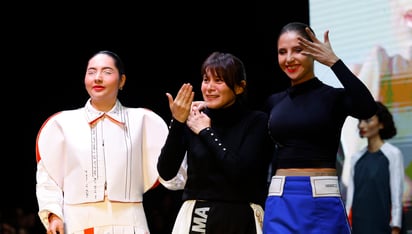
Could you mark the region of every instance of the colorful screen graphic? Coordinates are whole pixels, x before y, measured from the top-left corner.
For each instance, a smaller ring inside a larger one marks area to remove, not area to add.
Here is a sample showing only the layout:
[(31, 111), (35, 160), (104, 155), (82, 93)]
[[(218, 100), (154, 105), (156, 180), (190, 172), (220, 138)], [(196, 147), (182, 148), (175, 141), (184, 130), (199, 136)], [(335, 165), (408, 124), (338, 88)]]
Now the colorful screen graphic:
[[(318, 0), (309, 0), (310, 24), (317, 34), (318, 38), (323, 40), (323, 34), (326, 30), (330, 30), (329, 35), (333, 49), (336, 53), (368, 87), (376, 99), (381, 101), (387, 105), (393, 113), (398, 132), (396, 136), (388, 141), (401, 149), (404, 156), (405, 176), (405, 191), (403, 196), (406, 218), (405, 217), (407, 229), (412, 231), (412, 0), (366, 0), (362, 1), (354, 0), (340, 1)], [(356, 119), (348, 118), (344, 126), (341, 140), (344, 157), (342, 173), (342, 184), (346, 185), (350, 168), (349, 163), (351, 155), (366, 144), (365, 140), (359, 138)], [(316, 64), (316, 74), (324, 82), (337, 87), (341, 85), (330, 69), (320, 64)]]

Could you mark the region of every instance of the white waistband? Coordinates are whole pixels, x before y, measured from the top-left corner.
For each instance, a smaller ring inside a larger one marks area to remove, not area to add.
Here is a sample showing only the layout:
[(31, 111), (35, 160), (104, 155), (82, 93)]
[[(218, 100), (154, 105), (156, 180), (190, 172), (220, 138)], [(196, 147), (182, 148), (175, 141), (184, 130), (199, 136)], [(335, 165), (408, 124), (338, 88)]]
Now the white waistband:
[[(339, 187), (338, 176), (310, 176), (310, 180), (312, 189), (312, 197), (339, 197), (341, 196)], [(284, 187), (286, 176), (273, 176), (270, 184), (269, 191), (269, 196), (282, 196), (283, 194)]]

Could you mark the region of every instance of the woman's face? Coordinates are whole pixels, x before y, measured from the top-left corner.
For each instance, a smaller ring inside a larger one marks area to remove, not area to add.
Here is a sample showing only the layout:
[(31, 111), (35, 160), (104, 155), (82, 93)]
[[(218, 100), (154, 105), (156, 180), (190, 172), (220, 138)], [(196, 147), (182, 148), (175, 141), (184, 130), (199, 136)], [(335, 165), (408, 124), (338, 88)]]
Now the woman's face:
[(92, 100), (92, 104), (97, 104), (101, 105), (108, 104), (108, 105), (113, 104), (117, 98), (118, 90), (124, 85), (125, 79), (124, 75), (120, 80), (119, 74), (119, 70), (116, 68), (114, 59), (108, 55), (104, 54), (98, 54), (89, 60), (84, 80), (85, 86), (88, 93)]
[[(236, 99), (236, 95), (233, 90), (230, 89), (222, 78), (217, 76), (213, 70), (206, 69), (206, 74), (204, 74), (201, 86), (202, 95), (204, 100), (207, 107), (211, 109), (215, 109), (228, 107), (234, 103)], [(236, 92), (240, 93), (241, 92), (239, 87), (236, 87)]]
[(410, 0), (390, 0), (392, 5), (391, 7), (393, 8), (395, 19), (397, 26), (401, 25), (402, 26), (400, 27), (405, 26), (411, 30), (412, 30), (412, 1)]
[(298, 34), (293, 31), (289, 31), (284, 33), (279, 37), (278, 42), (278, 60), (280, 68), (282, 69), (291, 80), (292, 85), (295, 85), (301, 83), (314, 77), (314, 59), (301, 53), (303, 49), (298, 42)]
[(368, 119), (364, 120), (359, 120), (358, 126), (359, 132), (359, 136), (362, 138), (368, 138), (368, 139), (376, 137), (380, 137), (379, 134), (379, 130), (384, 127), (383, 126), (379, 121), (378, 117), (375, 114), (374, 116)]

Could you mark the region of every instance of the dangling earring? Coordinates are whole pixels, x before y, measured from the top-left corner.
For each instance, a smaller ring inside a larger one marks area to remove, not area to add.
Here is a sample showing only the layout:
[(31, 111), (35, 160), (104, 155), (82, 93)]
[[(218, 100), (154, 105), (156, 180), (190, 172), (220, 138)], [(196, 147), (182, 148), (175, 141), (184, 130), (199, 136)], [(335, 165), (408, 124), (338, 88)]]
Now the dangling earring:
[(124, 88), (121, 86), (120, 85), (119, 90), (122, 90)]

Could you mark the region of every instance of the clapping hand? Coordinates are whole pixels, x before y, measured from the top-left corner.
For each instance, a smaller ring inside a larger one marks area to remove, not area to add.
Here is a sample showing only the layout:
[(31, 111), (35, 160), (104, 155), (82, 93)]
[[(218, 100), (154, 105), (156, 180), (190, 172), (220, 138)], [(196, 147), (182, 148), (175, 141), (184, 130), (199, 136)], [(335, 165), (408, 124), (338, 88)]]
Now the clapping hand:
[(173, 97), (170, 93), (166, 93), (167, 98), (168, 96), (169, 106), (173, 118), (182, 123), (184, 123), (187, 119), (190, 113), (191, 108), (193, 99), (194, 99), (194, 94), (192, 85), (190, 83), (186, 83), (181, 86), (181, 87), (177, 94), (175, 99), (173, 99)]

